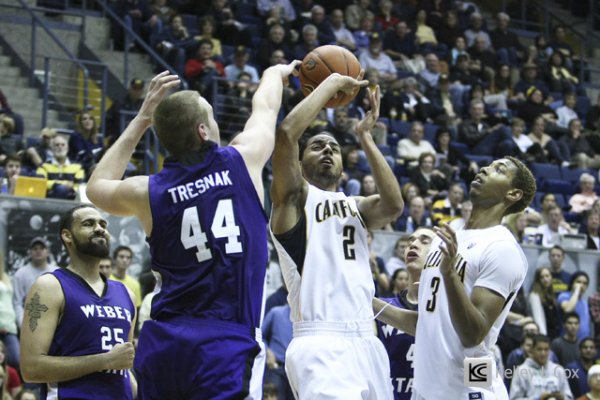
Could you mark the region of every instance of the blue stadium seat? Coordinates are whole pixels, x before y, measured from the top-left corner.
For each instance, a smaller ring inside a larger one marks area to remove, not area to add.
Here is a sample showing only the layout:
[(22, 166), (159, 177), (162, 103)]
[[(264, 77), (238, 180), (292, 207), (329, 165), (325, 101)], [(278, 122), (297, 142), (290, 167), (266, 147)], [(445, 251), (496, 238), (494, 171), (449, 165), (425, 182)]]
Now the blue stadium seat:
[(378, 120), (378, 122), (381, 122), (385, 124), (388, 128), (389, 130), (390, 123), (389, 119), (385, 117), (380, 117)]
[(584, 119), (585, 119), (587, 113), (591, 107), (591, 103), (590, 99), (586, 96), (578, 96), (576, 101), (575, 110), (580, 117)]
[(390, 121), (390, 128), (392, 132), (398, 133), (401, 137), (401, 138), (406, 137), (409, 133), (412, 126), (413, 125), (409, 122), (394, 119)]
[(198, 32), (199, 30), (199, 26), (198, 16), (190, 14), (182, 14), (183, 23), (190, 32), (195, 31), (193, 32)]
[(389, 145), (381, 144), (379, 145), (377, 145), (377, 146), (382, 154), (385, 156), (389, 156), (394, 157), (394, 153)]
[(466, 154), (466, 156), (470, 161), (474, 161), (480, 166), (478, 167), (483, 167), (488, 165), (493, 162), (493, 157), (489, 156), (480, 155)]
[(564, 196), (561, 194), (555, 193), (555, 198), (557, 206), (561, 208), (561, 209), (565, 209), (568, 205), (568, 201), (565, 200), (565, 196)]
[(424, 139), (431, 143), (431, 144), (435, 146), (435, 138), (437, 131), (439, 127), (435, 124), (427, 123), (424, 126)]
[(561, 172), (559, 166), (554, 164), (538, 163), (533, 163), (529, 166), (532, 172), (536, 178), (541, 178), (542, 180), (551, 179), (560, 180), (562, 179)]
[(400, 140), (400, 136), (396, 133), (388, 133), (387, 138), (387, 142), (390, 147), (394, 148), (394, 153), (397, 146), (398, 141)]
[(26, 139), (26, 148), (34, 147), (38, 145), (40, 143), (40, 139), (41, 138), (37, 137), (28, 136)]
[(454, 147), (456, 149), (464, 154), (467, 154), (468, 152), (468, 146), (464, 143), (455, 141), (451, 141), (450, 145)]
[(244, 33), (250, 35), (250, 39), (252, 40), (252, 44), (254, 48), (258, 48), (263, 37), (263, 28), (261, 25), (251, 24), (246, 24)]
[(578, 185), (580, 176), (585, 172), (591, 173), (589, 172), (592, 172), (586, 169), (575, 168), (561, 167), (561, 173), (562, 179), (571, 182)]
[(550, 192), (556, 194), (564, 194), (569, 196), (575, 193), (575, 188), (570, 182), (559, 179), (545, 179), (542, 185), (542, 189), (546, 192)]

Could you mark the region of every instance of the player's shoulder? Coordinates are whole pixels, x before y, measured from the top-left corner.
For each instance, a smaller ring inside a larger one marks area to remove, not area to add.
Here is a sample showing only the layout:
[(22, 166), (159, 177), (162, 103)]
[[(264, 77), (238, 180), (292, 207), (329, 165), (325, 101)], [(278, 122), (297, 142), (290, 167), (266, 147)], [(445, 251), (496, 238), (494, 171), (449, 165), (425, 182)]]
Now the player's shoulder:
[(33, 298), (37, 296), (42, 301), (46, 303), (52, 303), (56, 304), (64, 302), (64, 292), (61, 283), (55, 275), (51, 273), (47, 273), (39, 276), (29, 290), (30, 296)]

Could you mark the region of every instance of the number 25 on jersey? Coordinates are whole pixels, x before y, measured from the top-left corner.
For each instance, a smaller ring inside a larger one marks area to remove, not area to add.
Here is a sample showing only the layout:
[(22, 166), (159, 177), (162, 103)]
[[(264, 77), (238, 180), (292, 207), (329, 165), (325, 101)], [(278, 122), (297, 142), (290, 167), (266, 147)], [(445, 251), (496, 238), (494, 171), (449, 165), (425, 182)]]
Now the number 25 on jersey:
[[(243, 251), (241, 242), (239, 241), (240, 229), (236, 224), (233, 209), (233, 204), (231, 199), (221, 199), (218, 203), (210, 230), (214, 238), (228, 238), (225, 248), (226, 254), (239, 253)], [(212, 254), (211, 249), (207, 248), (208, 238), (200, 223), (197, 207), (189, 207), (184, 210), (181, 226), (181, 242), (186, 250), (193, 248), (197, 249), (196, 254), (198, 262), (206, 261), (212, 258)]]

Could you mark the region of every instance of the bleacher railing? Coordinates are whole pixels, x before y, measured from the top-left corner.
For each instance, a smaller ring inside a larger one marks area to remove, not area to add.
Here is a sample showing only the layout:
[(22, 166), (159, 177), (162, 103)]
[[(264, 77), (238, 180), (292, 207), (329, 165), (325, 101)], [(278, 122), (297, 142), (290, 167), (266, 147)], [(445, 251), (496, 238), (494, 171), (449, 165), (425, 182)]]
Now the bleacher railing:
[(245, 98), (238, 96), (235, 92), (235, 87), (239, 81), (222, 78), (215, 78), (212, 87), (212, 104), (216, 121), (218, 122), (222, 139), (230, 138), (242, 131), (252, 109), (252, 93)]

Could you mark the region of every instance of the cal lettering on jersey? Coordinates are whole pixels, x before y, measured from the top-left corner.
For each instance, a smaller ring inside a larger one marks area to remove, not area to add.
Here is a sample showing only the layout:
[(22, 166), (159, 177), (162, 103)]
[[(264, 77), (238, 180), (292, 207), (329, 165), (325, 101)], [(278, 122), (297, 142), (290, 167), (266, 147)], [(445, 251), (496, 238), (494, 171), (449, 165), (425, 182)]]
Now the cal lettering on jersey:
[(344, 199), (339, 200), (335, 201), (331, 201), (329, 199), (318, 203), (315, 208), (315, 218), (317, 222), (322, 222), (328, 219), (328, 218), (336, 216), (342, 219), (346, 218), (349, 216), (358, 217), (358, 212), (352, 208), (350, 204)]
[(88, 319), (93, 317), (126, 320), (131, 323), (131, 312), (128, 310), (118, 306), (102, 306), (90, 304), (85, 305), (79, 306), (81, 310)]
[(176, 204), (179, 202), (192, 199), (214, 187), (225, 186), (232, 186), (233, 184), (229, 176), (230, 170), (225, 170), (212, 173), (202, 177), (193, 182), (190, 182), (167, 189), (167, 191), (171, 196), (172, 204)]
[[(439, 250), (428, 254), (425, 264), (424, 269), (431, 268), (437, 268), (440, 266), (443, 254)], [(461, 279), (461, 282), (464, 282), (464, 277), (467, 265), (467, 261), (459, 253), (455, 259), (453, 267)]]

